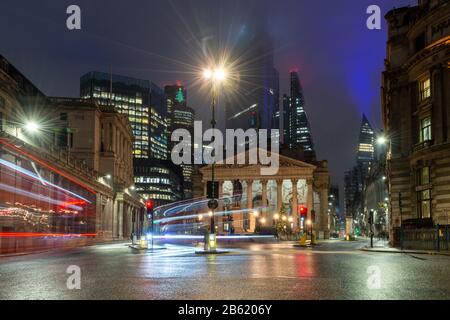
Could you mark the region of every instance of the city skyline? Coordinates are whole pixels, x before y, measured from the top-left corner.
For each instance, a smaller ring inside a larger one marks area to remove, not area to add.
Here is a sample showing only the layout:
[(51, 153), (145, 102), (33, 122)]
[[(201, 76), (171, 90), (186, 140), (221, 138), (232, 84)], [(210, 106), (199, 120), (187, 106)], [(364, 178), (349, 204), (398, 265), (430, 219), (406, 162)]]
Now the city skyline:
[[(263, 21), (274, 39), (274, 62), (280, 76), (280, 98), (289, 92), (289, 69), (298, 68), (304, 89), (308, 115), (313, 130), (318, 158), (329, 159), (333, 182), (343, 185), (344, 173), (353, 162), (351, 154), (357, 147), (357, 131), (361, 114), (365, 113), (375, 128), (381, 128), (381, 119), (379, 91), (383, 66), (386, 23), (382, 23), (382, 30), (368, 30), (365, 26), (367, 17), (364, 13), (371, 1), (345, 1), (333, 10), (326, 10), (326, 1), (319, 2), (296, 1), (268, 2), (262, 7), (259, 1), (248, 1), (241, 3), (234, 1), (171, 1), (160, 3), (137, 1), (132, 8), (119, 4), (111, 8), (100, 1), (94, 4), (80, 1), (79, 6), (84, 7), (83, 28), (76, 35), (59, 26), (55, 28), (59, 10), (65, 11), (66, 3), (55, 5), (47, 0), (38, 6), (29, 3), (25, 6), (9, 1), (1, 2), (0, 7), (20, 21), (20, 25), (1, 26), (0, 30), (16, 30), (30, 40), (16, 42), (12, 31), (1, 35), (10, 44), (3, 54), (49, 96), (78, 96), (77, 79), (86, 72), (96, 70), (120, 74), (152, 81), (161, 87), (180, 80), (190, 93), (190, 106), (194, 108), (198, 119), (208, 123), (209, 103), (206, 94), (192, 85), (192, 68), (201, 63), (202, 39), (208, 43), (208, 36), (217, 33), (221, 39), (219, 45), (233, 44), (233, 32), (245, 31), (245, 22), (261, 23), (261, 15), (268, 15), (267, 20)], [(140, 15), (144, 8), (154, 13), (155, 20), (147, 22), (150, 33), (143, 34), (136, 21), (125, 28), (110, 23), (135, 15)], [(383, 14), (394, 7), (416, 4), (416, 0), (383, 1), (380, 5)], [(158, 26), (158, 19), (166, 19), (170, 15), (177, 18), (163, 31)], [(333, 50), (338, 63), (325, 58), (324, 53)], [(352, 45), (336, 46), (348, 42), (348, 35), (352, 35)], [(54, 44), (51, 39), (57, 37), (63, 42), (58, 45)], [(224, 109), (219, 108), (219, 118), (224, 118)], [(329, 45), (321, 39), (332, 39)], [(41, 33), (32, 39), (35, 30)], [(193, 11), (193, 7), (202, 9), (197, 13)], [(346, 119), (345, 126), (338, 115)], [(216, 13), (212, 8), (221, 8)], [(315, 32), (300, 32), (311, 29)]]
[[(381, 6), (366, 0), (133, 0), (126, 2), (80, 0), (75, 4), (66, 0), (3, 0), (0, 4), (2, 46), (0, 64), (0, 300), (149, 300), (149, 312), (187, 318), (211, 318), (239, 316), (278, 318), (281, 309), (293, 315), (304, 309), (300, 300), (449, 300), (450, 292), (450, 246), (450, 0), (384, 0)], [(160, 305), (159, 300), (175, 300)]]

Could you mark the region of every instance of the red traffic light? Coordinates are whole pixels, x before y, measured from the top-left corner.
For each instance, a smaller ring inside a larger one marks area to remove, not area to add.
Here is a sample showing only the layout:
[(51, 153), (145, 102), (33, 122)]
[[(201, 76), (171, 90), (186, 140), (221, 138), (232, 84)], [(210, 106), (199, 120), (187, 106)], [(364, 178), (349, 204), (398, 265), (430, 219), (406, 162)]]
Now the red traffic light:
[(152, 210), (154, 208), (154, 204), (153, 200), (147, 200), (145, 204), (147, 209), (148, 210)]
[(308, 208), (303, 205), (300, 205), (298, 210), (301, 217), (306, 217), (308, 212)]

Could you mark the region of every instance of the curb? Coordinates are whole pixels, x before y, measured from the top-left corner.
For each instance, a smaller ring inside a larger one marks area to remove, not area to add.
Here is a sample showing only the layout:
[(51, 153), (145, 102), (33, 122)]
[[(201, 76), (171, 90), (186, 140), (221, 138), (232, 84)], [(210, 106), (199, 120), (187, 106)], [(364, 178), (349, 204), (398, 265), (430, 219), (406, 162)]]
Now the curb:
[(146, 248), (140, 248), (140, 246), (136, 245), (128, 245), (128, 247), (132, 249), (138, 251), (147, 252), (156, 251), (165, 250), (168, 248), (162, 247)]
[(404, 250), (400, 250), (396, 251), (390, 250), (377, 249), (367, 248), (361, 248), (360, 251), (369, 252), (382, 253), (401, 254), (416, 254), (429, 255), (433, 255), (450, 256), (450, 253), (437, 252), (433, 251), (424, 251)]
[(53, 249), (55, 250), (49, 249), (50, 250), (37, 251), (25, 252), (6, 254), (0, 254), (0, 258), (1, 258), (19, 257), (28, 255), (32, 255), (36, 254), (36, 255), (53, 251), (57, 251), (59, 249)]

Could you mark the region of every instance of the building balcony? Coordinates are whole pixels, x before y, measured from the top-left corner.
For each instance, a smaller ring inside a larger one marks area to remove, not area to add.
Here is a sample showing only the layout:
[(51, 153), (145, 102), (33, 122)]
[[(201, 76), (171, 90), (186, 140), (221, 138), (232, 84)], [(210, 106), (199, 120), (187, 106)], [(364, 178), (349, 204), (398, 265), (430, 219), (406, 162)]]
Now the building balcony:
[(412, 150), (414, 153), (425, 149), (429, 148), (434, 145), (434, 140), (428, 140), (419, 143), (413, 146), (413, 150)]

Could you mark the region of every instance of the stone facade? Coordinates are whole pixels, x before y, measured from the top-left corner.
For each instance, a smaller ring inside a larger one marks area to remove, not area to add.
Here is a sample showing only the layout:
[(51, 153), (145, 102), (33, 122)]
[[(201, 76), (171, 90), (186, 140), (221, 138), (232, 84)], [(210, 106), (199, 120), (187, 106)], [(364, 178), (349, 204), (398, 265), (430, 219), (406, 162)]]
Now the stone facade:
[[(49, 99), (4, 58), (0, 56), (0, 157), (4, 163), (0, 166), (0, 178), (3, 191), (0, 192), (4, 212), (0, 221), (0, 232), (19, 232), (35, 234), (55, 233), (63, 235), (58, 241), (28, 235), (22, 239), (0, 239), (0, 250), (6, 251), (10, 250), (21, 251), (63, 244), (71, 238), (64, 235), (68, 233), (89, 232), (89, 238), (75, 238), (78, 244), (85, 244), (87, 239), (104, 240), (129, 238), (132, 231), (136, 232), (143, 229), (145, 223), (144, 206), (142, 201), (132, 190), (133, 183), (132, 134), (128, 120), (113, 109), (100, 107), (94, 103), (73, 99)], [(77, 194), (82, 194), (90, 202), (82, 211), (83, 218), (63, 219), (64, 206), (78, 207), (64, 201)], [(39, 224), (31, 223), (27, 225), (21, 222), (15, 223), (18, 214), (40, 220)], [(31, 120), (40, 126), (36, 133), (27, 132), (27, 125)], [(15, 166), (21, 166), (22, 176), (10, 170)], [(32, 211), (26, 209), (35, 206)]]
[[(114, 190), (113, 205), (110, 211), (105, 212), (104, 223), (109, 226), (102, 231), (103, 237), (117, 239), (129, 238), (132, 232), (140, 229), (139, 222), (145, 220), (143, 213), (143, 205), (140, 198), (132, 189), (133, 183), (133, 157), (132, 150), (133, 134), (127, 116), (119, 113), (112, 107), (100, 106), (93, 101), (67, 98), (51, 98), (53, 119), (53, 127), (67, 132), (64, 137), (66, 141), (59, 142), (59, 147), (64, 149), (70, 156), (92, 168), (99, 173), (99, 179)], [(57, 144), (57, 135), (52, 137)]]
[(450, 26), (450, 3), (446, 1), (424, 1), (417, 6), (395, 9), (388, 13), (386, 17), (389, 26), (387, 56), (385, 63), (386, 68), (383, 77), (382, 95), (383, 99), (383, 120), (390, 143), (387, 159), (387, 166), (390, 197), (390, 231), (392, 243), (397, 243), (399, 239), (398, 229), (407, 221), (419, 224), (449, 224), (450, 206)]
[[(330, 179), (327, 162), (323, 161), (313, 164), (304, 162), (280, 155), (279, 172), (273, 176), (261, 176), (261, 165), (233, 165), (219, 164), (215, 165), (215, 181), (220, 182), (219, 197), (233, 196), (233, 182), (238, 180), (243, 186), (242, 198), (239, 207), (247, 209), (258, 209), (267, 221), (267, 225), (272, 226), (275, 220), (274, 216), (284, 207), (285, 211), (289, 213), (294, 229), (301, 226), (298, 210), (299, 205), (304, 205), (308, 210), (308, 220), (310, 220), (312, 211), (315, 211), (314, 231), (319, 238), (329, 238), (330, 230), (328, 203)], [(235, 217), (236, 222), (234, 226), (236, 233), (249, 232), (255, 232), (256, 217), (250, 214), (246, 217), (246, 213), (242, 212)], [(211, 165), (200, 169), (205, 195), (207, 181), (211, 181), (212, 175)], [(244, 225), (244, 221), (248, 221), (248, 225)]]

